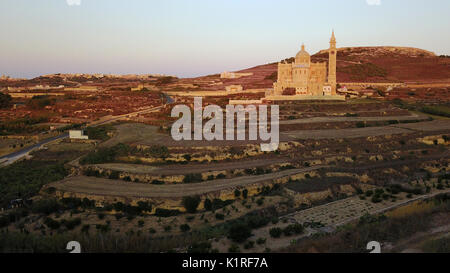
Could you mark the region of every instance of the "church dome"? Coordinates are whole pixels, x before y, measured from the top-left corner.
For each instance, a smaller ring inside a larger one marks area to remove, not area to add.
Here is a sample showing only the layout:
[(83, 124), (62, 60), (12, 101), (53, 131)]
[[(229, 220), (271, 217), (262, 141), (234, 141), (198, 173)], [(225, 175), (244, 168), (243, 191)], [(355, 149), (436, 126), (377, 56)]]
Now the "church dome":
[(298, 64), (305, 64), (309, 65), (310, 61), (310, 54), (305, 50), (305, 46), (303, 44), (301, 49), (302, 50), (298, 52), (295, 58), (295, 63)]

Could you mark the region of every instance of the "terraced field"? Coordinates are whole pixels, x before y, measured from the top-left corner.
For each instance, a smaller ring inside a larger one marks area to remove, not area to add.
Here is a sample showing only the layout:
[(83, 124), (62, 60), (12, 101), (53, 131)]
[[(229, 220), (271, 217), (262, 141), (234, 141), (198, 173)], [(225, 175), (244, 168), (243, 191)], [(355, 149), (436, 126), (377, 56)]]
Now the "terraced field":
[(53, 187), (64, 192), (80, 193), (92, 195), (105, 196), (117, 196), (135, 198), (179, 198), (185, 196), (200, 195), (204, 194), (251, 184), (257, 184), (288, 176), (311, 171), (321, 168), (321, 166), (314, 166), (305, 168), (288, 170), (257, 176), (245, 176), (228, 179), (219, 179), (207, 182), (187, 184), (161, 185), (155, 185), (127, 182), (120, 180), (116, 180), (99, 178), (80, 176), (71, 177), (55, 183), (49, 184), (49, 187)]

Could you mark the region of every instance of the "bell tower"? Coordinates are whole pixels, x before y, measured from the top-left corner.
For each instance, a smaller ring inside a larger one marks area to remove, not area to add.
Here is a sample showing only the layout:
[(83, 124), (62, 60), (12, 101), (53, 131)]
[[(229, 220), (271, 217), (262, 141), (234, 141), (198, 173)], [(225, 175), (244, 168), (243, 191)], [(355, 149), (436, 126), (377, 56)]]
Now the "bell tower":
[(337, 50), (336, 45), (336, 40), (335, 35), (333, 29), (331, 40), (330, 38), (329, 58), (328, 78), (328, 82), (331, 86), (332, 91), (332, 95), (336, 95), (336, 87), (337, 83), (336, 70)]

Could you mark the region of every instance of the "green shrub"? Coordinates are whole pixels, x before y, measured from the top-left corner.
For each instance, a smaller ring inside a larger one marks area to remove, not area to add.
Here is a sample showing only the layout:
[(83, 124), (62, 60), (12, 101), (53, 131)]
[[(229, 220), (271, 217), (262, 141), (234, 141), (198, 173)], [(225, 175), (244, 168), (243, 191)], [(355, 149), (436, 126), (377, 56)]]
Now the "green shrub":
[(166, 158), (170, 155), (169, 151), (167, 147), (162, 145), (152, 145), (148, 150), (148, 151), (150, 154), (152, 156), (156, 158)]
[(229, 247), (228, 252), (231, 253), (239, 253), (240, 251), (240, 249), (238, 245), (237, 244), (233, 244)]
[(183, 180), (183, 183), (191, 183), (202, 182), (202, 175), (199, 173), (189, 173), (191, 174), (186, 174)]
[(369, 191), (366, 191), (365, 195), (368, 197), (372, 196), (373, 195), (373, 191), (371, 190), (367, 190)]
[(242, 191), (242, 195), (245, 200), (248, 196), (248, 191), (249, 190), (245, 189)]
[(255, 242), (253, 241), (248, 241), (244, 244), (244, 248), (246, 249), (250, 249), (254, 247)]
[(279, 238), (283, 232), (284, 231), (280, 228), (276, 227), (275, 228), (271, 228), (269, 231), (270, 236), (273, 238)]
[(242, 192), (238, 189), (235, 189), (234, 194), (236, 198), (240, 197), (241, 193)]
[(256, 201), (257, 205), (261, 206), (262, 204), (263, 206), (264, 200), (263, 198), (260, 198)]
[(378, 203), (382, 201), (379, 195), (374, 195), (373, 197), (372, 195), (371, 202), (376, 203)]
[(436, 106), (426, 106), (421, 109), (422, 112), (433, 115), (448, 117), (450, 117), (450, 108), (444, 105), (438, 105)]
[(234, 200), (228, 200), (224, 201), (220, 199), (216, 198), (212, 200), (212, 210), (214, 211), (222, 208), (234, 202), (232, 201)]
[(357, 128), (362, 128), (366, 127), (366, 126), (365, 122), (360, 122), (362, 121), (356, 123), (356, 125)]
[(210, 199), (205, 199), (204, 204), (204, 206), (205, 210), (209, 211), (212, 210), (212, 203)]
[(174, 210), (158, 208), (155, 211), (155, 216), (164, 217), (168, 217), (175, 216), (180, 214), (180, 211), (178, 210)]
[(183, 197), (182, 203), (184, 207), (188, 213), (195, 213), (199, 204), (201, 200), (199, 196), (185, 196), (187, 197)]
[(182, 224), (181, 226), (180, 224), (180, 229), (182, 232), (186, 232), (190, 230), (190, 226), (187, 224)]
[(226, 178), (226, 175), (222, 173), (219, 173), (216, 177), (216, 179), (222, 179)]
[(289, 225), (283, 229), (283, 234), (284, 232), (285, 236), (289, 236), (293, 234), (299, 234), (303, 233), (304, 228), (303, 227), (301, 224), (292, 224), (290, 225)]

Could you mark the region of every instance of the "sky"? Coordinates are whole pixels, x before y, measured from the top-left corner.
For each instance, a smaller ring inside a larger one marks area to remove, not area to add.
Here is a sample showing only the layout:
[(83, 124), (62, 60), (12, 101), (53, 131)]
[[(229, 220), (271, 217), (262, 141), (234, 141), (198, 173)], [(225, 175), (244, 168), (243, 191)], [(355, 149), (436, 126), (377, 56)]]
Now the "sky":
[(328, 47), (332, 29), (334, 29), (339, 47), (354, 46), (410, 46), (432, 51), (439, 55), (450, 55), (450, 0), (273, 0), (1, 0), (0, 8), (0, 73), (14, 77), (29, 78), (52, 73), (78, 73), (135, 74), (159, 73), (181, 77), (191, 77), (243, 69), (295, 56), (303, 43), (311, 54)]

